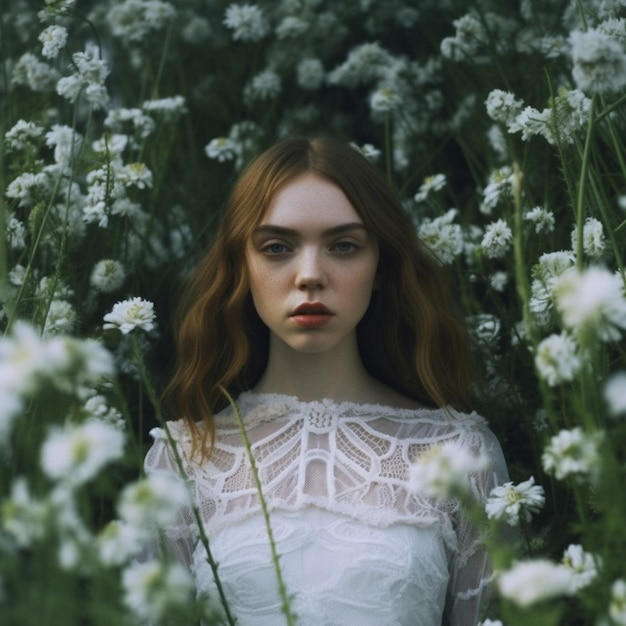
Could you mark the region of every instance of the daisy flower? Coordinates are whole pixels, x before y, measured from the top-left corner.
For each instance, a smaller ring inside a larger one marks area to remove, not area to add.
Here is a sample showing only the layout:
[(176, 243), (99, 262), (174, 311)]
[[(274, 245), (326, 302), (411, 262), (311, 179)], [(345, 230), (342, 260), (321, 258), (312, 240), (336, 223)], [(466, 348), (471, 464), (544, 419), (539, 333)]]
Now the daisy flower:
[(135, 297), (130, 299), (118, 302), (114, 306), (111, 312), (104, 316), (104, 329), (119, 329), (123, 334), (127, 334), (133, 330), (138, 328), (148, 332), (155, 328), (155, 321), (154, 304), (139, 297)]
[(511, 482), (493, 488), (490, 493), (485, 507), (489, 519), (496, 519), (505, 521), (508, 525), (517, 525), (521, 519), (526, 522), (530, 521), (532, 514), (538, 512), (543, 506), (545, 502), (544, 488), (534, 484), (534, 476), (527, 480), (516, 485)]

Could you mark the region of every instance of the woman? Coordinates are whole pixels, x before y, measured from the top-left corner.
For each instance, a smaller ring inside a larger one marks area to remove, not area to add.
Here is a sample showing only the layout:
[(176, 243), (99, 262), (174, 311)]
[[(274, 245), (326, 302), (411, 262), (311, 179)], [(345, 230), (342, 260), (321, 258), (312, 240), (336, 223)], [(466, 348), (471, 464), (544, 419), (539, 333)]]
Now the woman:
[[(325, 138), (281, 140), (251, 163), (235, 186), (215, 242), (188, 285), (177, 337), (177, 364), (165, 398), (177, 420), (169, 425), (191, 482), (229, 607), (242, 625), (282, 624), (281, 603), (257, 489), (233, 408), (226, 402), (224, 389), (237, 401), (258, 470), (287, 590), (299, 624), (351, 624), (475, 625), (490, 574), (488, 560), (477, 530), (471, 526), (456, 500), (410, 490), (411, 464), (436, 446), (453, 443), (461, 452), (484, 456), (489, 465), (467, 478), (475, 497), (484, 502), (491, 488), (508, 480), (499, 444), (471, 408), (471, 377), (466, 334), (453, 309), (442, 269), (418, 241), (412, 223), (378, 171), (353, 148)], [(173, 547), (195, 572), (199, 592), (214, 592), (215, 583), (193, 525), (182, 522), (167, 532)], [(174, 452), (159, 428), (145, 462), (148, 471), (177, 470)]]

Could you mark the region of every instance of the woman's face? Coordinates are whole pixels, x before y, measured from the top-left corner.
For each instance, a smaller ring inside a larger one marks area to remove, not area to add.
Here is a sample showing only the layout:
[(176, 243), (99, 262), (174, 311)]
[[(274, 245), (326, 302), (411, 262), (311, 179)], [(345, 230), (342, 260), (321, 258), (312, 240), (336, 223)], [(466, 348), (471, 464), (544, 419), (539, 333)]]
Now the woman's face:
[(273, 198), (260, 224), (254, 231), (246, 252), (252, 298), (259, 316), (269, 328), (273, 340), (278, 339), (296, 351), (313, 353), (331, 350), (356, 340), (356, 327), (368, 307), (376, 278), (379, 254), (377, 241), (366, 229), (360, 217), (340, 188), (325, 179), (313, 174), (304, 174), (280, 188)]

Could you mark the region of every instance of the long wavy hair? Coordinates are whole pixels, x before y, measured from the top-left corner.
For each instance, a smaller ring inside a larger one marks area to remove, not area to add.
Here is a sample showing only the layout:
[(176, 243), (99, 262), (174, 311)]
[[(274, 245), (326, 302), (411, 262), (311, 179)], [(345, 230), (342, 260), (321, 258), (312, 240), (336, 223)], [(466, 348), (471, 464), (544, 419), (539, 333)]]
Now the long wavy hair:
[[(354, 148), (328, 137), (282, 139), (261, 154), (247, 166), (235, 185), (213, 243), (186, 286), (179, 307), (174, 371), (163, 397), (169, 416), (184, 419), (204, 453), (210, 449), (215, 435), (213, 415), (227, 404), (221, 387), (234, 397), (255, 385), (267, 365), (270, 333), (255, 311), (249, 291), (249, 279), (245, 256), (246, 246), (275, 193), (285, 184), (308, 172), (332, 182), (342, 190), (379, 246), (378, 288), (374, 292), (368, 309), (357, 328), (358, 344), (364, 366), (376, 378), (421, 403), (434, 407), (452, 406), (465, 411), (472, 405), (472, 383), (469, 343), (464, 326), (451, 298), (447, 273), (417, 237), (413, 223), (379, 170)], [(197, 428), (202, 421), (206, 428)]]

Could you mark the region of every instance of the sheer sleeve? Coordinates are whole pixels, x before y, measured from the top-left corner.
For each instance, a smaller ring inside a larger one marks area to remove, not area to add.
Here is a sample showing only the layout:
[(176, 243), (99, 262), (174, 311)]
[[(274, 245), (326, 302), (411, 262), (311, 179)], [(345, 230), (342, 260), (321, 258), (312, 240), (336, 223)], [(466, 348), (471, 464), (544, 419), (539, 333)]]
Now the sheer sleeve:
[[(160, 529), (162, 534), (160, 538), (155, 538), (155, 546), (152, 552), (160, 552), (164, 549), (168, 555), (179, 561), (187, 567), (191, 569), (192, 557), (198, 533), (194, 514), (190, 505), (178, 509), (173, 521), (168, 527)], [(164, 431), (159, 428), (155, 428), (150, 433), (155, 440), (152, 446), (148, 451), (144, 463), (145, 470), (147, 475), (164, 472), (180, 474), (175, 455)], [(188, 464), (184, 463), (183, 442), (185, 435), (177, 424), (169, 424), (169, 427), (185, 466), (190, 493), (193, 494), (195, 490), (195, 481), (190, 471)]]
[[(444, 623), (448, 626), (476, 626), (479, 620), (481, 608), (487, 598), (492, 576), (491, 563), (483, 540), (485, 529), (478, 527), (470, 522), (465, 514), (460, 513), (457, 523), (458, 550), (453, 558), (450, 570), (451, 574)], [(508, 473), (501, 447), (494, 434), (486, 428), (481, 430), (481, 443), (482, 451), (488, 459), (488, 466), (484, 471), (470, 477), (470, 486), (474, 497), (481, 507), (485, 504), (491, 489), (508, 481)]]

